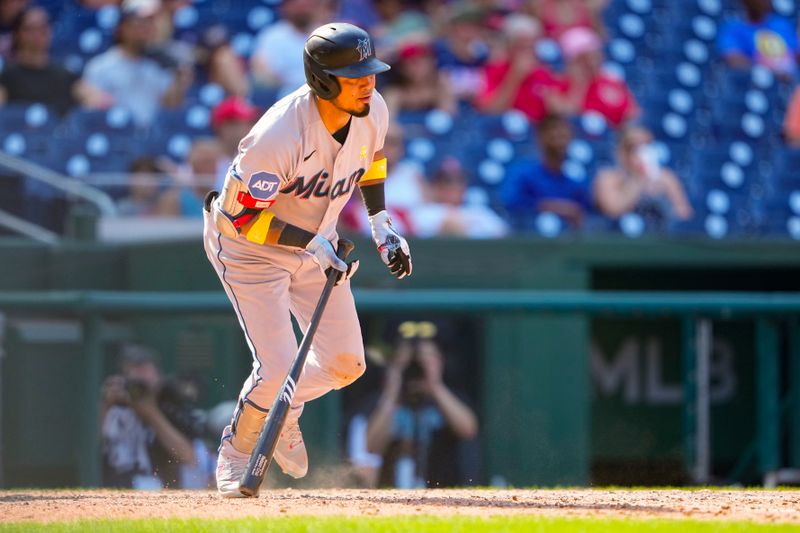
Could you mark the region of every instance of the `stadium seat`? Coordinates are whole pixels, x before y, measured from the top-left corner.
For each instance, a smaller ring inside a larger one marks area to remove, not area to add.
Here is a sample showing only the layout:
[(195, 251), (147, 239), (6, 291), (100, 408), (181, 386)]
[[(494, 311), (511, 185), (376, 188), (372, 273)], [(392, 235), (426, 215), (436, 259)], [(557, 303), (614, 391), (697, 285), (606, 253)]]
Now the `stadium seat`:
[(59, 122), (58, 116), (51, 110), (41, 104), (33, 103), (35, 104), (10, 104), (0, 107), (0, 131), (35, 132), (35, 131), (50, 132), (56, 127)]
[(774, 173), (773, 175), (775, 183), (781, 186), (800, 186), (800, 149), (785, 149), (776, 152), (775, 157)]
[(171, 134), (183, 133), (191, 136), (208, 135), (212, 135), (210, 120), (210, 109), (202, 105), (197, 104), (174, 110), (163, 110), (159, 113), (159, 117), (153, 127), (159, 137)]
[(96, 110), (76, 109), (65, 117), (62, 127), (64, 134), (69, 137), (79, 137), (87, 135), (91, 132), (102, 132), (112, 135), (134, 136), (139, 133), (130, 113), (125, 108), (115, 107), (108, 110)]
[[(717, 238), (768, 231), (787, 237), (795, 226), (800, 239), (800, 215), (784, 200), (800, 188), (800, 151), (781, 149), (781, 124), (793, 86), (780, 82), (763, 66), (747, 70), (730, 70), (719, 57), (716, 47), (717, 33), (727, 17), (743, 14), (739, 0), (612, 0), (602, 14), (610, 35), (606, 46), (607, 68), (623, 76), (643, 109), (643, 122), (652, 129), (667, 158), (663, 160), (682, 178), (699, 214), (692, 221), (674, 226), (676, 234), (697, 233)], [(137, 129), (123, 110), (97, 111), (75, 110), (62, 120), (41, 106), (6, 106), (0, 110), (0, 146), (5, 152), (41, 162), (79, 178), (98, 172), (114, 172), (124, 169), (132, 157), (147, 153), (183, 162), (195, 138), (211, 134), (210, 111), (224, 96), (223, 90), (200, 76), (188, 92), (184, 108), (162, 111), (150, 129)], [(459, 114), (452, 117), (439, 112), (404, 112), (397, 117), (405, 132), (408, 156), (421, 162), (430, 174), (445, 155), (455, 155), (469, 172), (476, 199), (483, 192), (491, 205), (508, 165), (518, 158), (536, 156), (535, 132), (527, 118), (517, 112), (486, 116), (465, 105)], [(114, 6), (91, 11), (80, 6), (79, 0), (39, 0), (54, 20), (54, 57), (77, 73), (88, 59), (110, 46), (120, 11)], [(234, 49), (244, 58), (249, 56), (259, 31), (279, 18), (278, 0), (195, 0), (177, 11), (174, 20), (178, 34), (193, 38), (213, 23), (226, 26)], [(590, 179), (600, 166), (614, 162), (615, 134), (600, 116), (589, 114), (574, 119), (575, 142), (570, 146), (567, 172), (576, 179)], [(561, 234), (566, 228), (556, 215), (545, 214), (527, 224), (532, 232), (549, 238)], [(592, 225), (598, 232), (612, 227), (633, 238), (649, 231), (630, 216), (624, 224)], [(543, 60), (558, 70), (562, 61), (555, 41), (543, 40), (536, 49)], [(276, 90), (255, 88), (250, 100), (264, 110), (277, 100)], [(775, 11), (784, 16), (797, 17), (800, 0), (772, 0)]]

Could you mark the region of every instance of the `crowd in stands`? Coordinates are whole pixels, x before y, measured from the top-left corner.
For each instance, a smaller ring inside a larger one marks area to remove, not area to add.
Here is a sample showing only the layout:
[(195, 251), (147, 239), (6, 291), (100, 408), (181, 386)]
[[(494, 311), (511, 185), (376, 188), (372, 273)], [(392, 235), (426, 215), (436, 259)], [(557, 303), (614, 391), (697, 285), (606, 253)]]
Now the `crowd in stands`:
[[(797, 84), (799, 52), (796, 0), (709, 0), (285, 0), (281, 1), (183, 0), (0, 0), (0, 104), (0, 142), (5, 152), (25, 157), (88, 182), (102, 173), (129, 172), (128, 179), (109, 188), (127, 215), (197, 216), (203, 191), (220, 184), (239, 140), (267, 107), (305, 82), (301, 51), (308, 32), (322, 23), (340, 19), (365, 27), (374, 35), (378, 55), (394, 67), (377, 81), (390, 109), (388, 204), (405, 233), (422, 237), (441, 235), (490, 238), (521, 232), (551, 236), (581, 229), (644, 233), (800, 236), (800, 88)], [(365, 231), (359, 199), (355, 197), (343, 219), (349, 230)], [(30, 125), (33, 103), (44, 104), (51, 116)], [(23, 131), (14, 130), (13, 111), (24, 107)], [(71, 153), (65, 148), (83, 145), (86, 153)], [(46, 124), (57, 132), (35, 130)], [(106, 140), (89, 142), (97, 132)], [(168, 181), (152, 179), (167, 173)]]

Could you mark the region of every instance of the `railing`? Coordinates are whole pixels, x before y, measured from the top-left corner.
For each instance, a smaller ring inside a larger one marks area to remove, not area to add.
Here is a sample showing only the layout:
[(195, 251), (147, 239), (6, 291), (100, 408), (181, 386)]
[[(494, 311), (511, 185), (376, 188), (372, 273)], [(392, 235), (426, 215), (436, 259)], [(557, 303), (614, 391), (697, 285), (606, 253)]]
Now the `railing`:
[(0, 151), (0, 166), (22, 174), (31, 179), (37, 180), (66, 193), (83, 199), (96, 206), (99, 212), (105, 216), (115, 216), (118, 210), (112, 198), (102, 191), (40, 165), (5, 153)]
[[(681, 320), (683, 333), (684, 429), (686, 459), (697, 483), (708, 483), (710, 474), (710, 421), (709, 372), (713, 319), (748, 318), (756, 323), (756, 375), (757, 433), (756, 454), (759, 470), (766, 475), (773, 475), (780, 465), (781, 448), (780, 429), (781, 424), (778, 322), (791, 319), (790, 344), (792, 374), (790, 392), (794, 419), (789, 427), (800, 427), (800, 331), (797, 326), (800, 315), (800, 294), (781, 293), (613, 292), (555, 292), (492, 290), (418, 290), (396, 291), (362, 289), (354, 291), (358, 309), (363, 312), (392, 312), (418, 310), (458, 313), (537, 313), (603, 315), (634, 317), (673, 317)], [(82, 432), (80, 478), (83, 485), (96, 485), (99, 481), (96, 396), (102, 382), (102, 318), (108, 316), (168, 313), (230, 313), (230, 305), (223, 292), (183, 292), (141, 293), (85, 291), (81, 292), (0, 292), (0, 312), (19, 314), (66, 314), (80, 318), (84, 322), (86, 378), (82, 400), (85, 410)], [(795, 448), (800, 447), (800, 438), (795, 436)]]
[(0, 209), (0, 226), (1, 226), (15, 233), (32, 239), (45, 244), (56, 244), (61, 241), (61, 237), (57, 234), (5, 211)]

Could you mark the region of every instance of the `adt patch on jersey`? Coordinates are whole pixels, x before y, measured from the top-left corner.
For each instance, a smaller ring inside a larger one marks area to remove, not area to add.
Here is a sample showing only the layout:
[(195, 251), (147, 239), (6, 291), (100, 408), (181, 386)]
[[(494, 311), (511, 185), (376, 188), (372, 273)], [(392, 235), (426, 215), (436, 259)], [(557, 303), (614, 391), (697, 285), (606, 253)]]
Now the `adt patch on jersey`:
[(248, 182), (248, 186), (251, 196), (259, 200), (267, 201), (272, 199), (278, 194), (280, 185), (280, 178), (273, 174), (263, 171), (252, 174)]

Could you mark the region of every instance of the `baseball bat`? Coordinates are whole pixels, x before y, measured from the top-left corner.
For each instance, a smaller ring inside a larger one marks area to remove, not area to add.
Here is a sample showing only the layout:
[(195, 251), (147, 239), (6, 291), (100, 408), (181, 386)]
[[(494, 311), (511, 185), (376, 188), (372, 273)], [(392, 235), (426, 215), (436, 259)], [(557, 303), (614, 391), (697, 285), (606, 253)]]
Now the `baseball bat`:
[[(253, 497), (257, 496), (271, 461), (295, 393), (297, 384), (306, 361), (309, 350), (326, 305), (337, 278), (339, 271), (331, 268), (327, 275), (326, 282), (289, 372), (273, 403), (241, 480), (239, 490), (245, 496)], [(337, 256), (344, 261), (354, 248), (352, 241), (344, 239), (339, 239), (337, 246)]]

